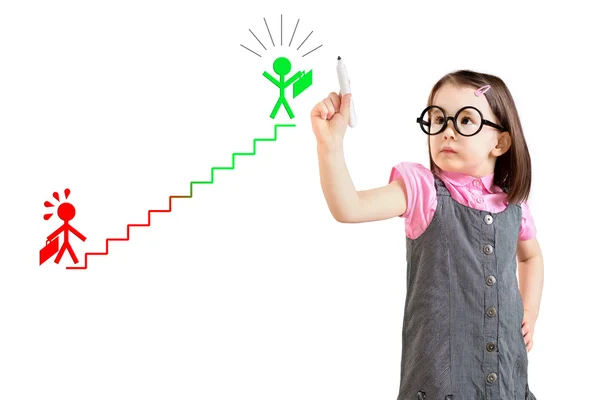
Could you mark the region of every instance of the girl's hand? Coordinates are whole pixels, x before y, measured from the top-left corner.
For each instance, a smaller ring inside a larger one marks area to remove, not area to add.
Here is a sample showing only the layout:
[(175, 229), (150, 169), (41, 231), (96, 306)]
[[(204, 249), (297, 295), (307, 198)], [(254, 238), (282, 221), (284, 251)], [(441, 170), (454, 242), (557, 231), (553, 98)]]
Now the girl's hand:
[(529, 352), (533, 345), (533, 338), (535, 323), (535, 319), (529, 315), (525, 311), (522, 323), (522, 328), (523, 340), (525, 341), (526, 347), (527, 352)]
[(311, 119), (313, 131), (319, 144), (329, 144), (342, 141), (347, 128), (350, 114), (350, 100), (351, 92), (342, 97), (341, 90), (339, 94), (332, 92), (323, 100), (315, 105), (311, 112)]

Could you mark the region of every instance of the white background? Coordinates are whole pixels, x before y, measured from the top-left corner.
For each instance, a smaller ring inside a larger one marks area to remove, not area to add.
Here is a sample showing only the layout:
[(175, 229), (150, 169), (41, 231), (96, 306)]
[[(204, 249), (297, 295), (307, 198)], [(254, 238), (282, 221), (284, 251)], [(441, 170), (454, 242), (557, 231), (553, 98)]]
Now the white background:
[[(3, 212), (0, 251), (0, 399), (327, 399), (396, 400), (400, 376), (401, 332), (406, 280), (404, 219), (397, 218), (366, 224), (340, 224), (331, 217), (320, 186), (316, 147), (309, 116), (311, 107), (338, 87), (335, 65), (338, 54), (345, 60), (351, 79), (359, 125), (346, 131), (345, 158), (357, 190), (386, 185), (392, 166), (403, 160), (428, 164), (426, 139), (415, 122), (434, 83), (446, 73), (465, 68), (497, 75), (507, 83), (516, 102), (533, 162), (533, 185), (529, 201), (545, 260), (545, 285), (529, 363), (529, 386), (538, 399), (589, 398), (596, 392), (597, 331), (590, 328), (596, 321), (599, 271), (596, 161), (598, 156), (598, 26), (595, 12), (585, 3), (544, 4), (467, 2), (388, 3), (384, 2), (303, 2), (81, 1), (3, 1), (0, 10), (0, 205)], [(215, 184), (194, 186), (192, 199), (174, 199), (172, 213), (152, 213), (150, 227), (131, 227), (129, 241), (110, 242), (108, 256), (89, 256), (87, 270), (65, 270), (71, 263), (67, 253), (58, 266), (51, 260), (39, 267), (38, 255), (46, 237), (62, 223), (56, 215), (46, 222), (44, 202), (69, 187), (77, 213), (71, 224), (88, 238), (84, 243), (70, 236), (81, 264), (85, 252), (104, 252), (106, 238), (125, 238), (128, 224), (146, 224), (149, 209), (168, 209), (169, 195), (189, 195), (191, 181), (210, 181), (212, 166), (230, 166), (233, 152), (252, 152), (254, 138), (273, 138), (273, 123), (291, 123), (282, 106), (275, 121), (269, 118), (279, 90), (261, 75), (279, 55), (291, 58), (293, 72), (313, 69), (313, 85), (295, 99), (287, 91), (296, 127), (279, 129), (277, 141), (258, 142), (256, 156), (237, 156), (234, 170), (215, 170)], [(288, 45), (299, 18), (292, 46)]]

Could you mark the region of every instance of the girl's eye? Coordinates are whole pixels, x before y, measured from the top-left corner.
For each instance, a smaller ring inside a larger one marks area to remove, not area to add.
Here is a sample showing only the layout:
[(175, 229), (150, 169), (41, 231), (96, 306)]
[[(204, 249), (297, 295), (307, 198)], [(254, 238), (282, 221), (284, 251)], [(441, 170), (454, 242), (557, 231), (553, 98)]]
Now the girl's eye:
[(434, 122), (437, 124), (442, 124), (444, 120), (442, 117), (436, 117), (435, 119), (434, 117)]
[(464, 117), (461, 122), (462, 124), (466, 124), (465, 120), (466, 121), (470, 121), (470, 118), (466, 117)]

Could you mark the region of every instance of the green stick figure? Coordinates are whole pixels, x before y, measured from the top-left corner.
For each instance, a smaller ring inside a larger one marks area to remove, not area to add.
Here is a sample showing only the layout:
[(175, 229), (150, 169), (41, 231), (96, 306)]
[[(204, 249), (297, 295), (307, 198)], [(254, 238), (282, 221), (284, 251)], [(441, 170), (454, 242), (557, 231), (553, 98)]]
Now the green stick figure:
[(286, 57), (278, 57), (273, 64), (273, 70), (281, 78), (277, 80), (266, 71), (262, 74), (280, 89), (280, 96), (270, 116), (273, 120), (274, 119), (281, 105), (283, 104), (290, 118), (293, 119), (294, 115), (285, 96), (285, 90), (290, 84), (294, 83), (294, 98), (312, 84), (312, 70), (307, 74), (303, 71), (299, 71), (286, 81), (285, 80), (285, 75), (291, 71), (291, 63)]

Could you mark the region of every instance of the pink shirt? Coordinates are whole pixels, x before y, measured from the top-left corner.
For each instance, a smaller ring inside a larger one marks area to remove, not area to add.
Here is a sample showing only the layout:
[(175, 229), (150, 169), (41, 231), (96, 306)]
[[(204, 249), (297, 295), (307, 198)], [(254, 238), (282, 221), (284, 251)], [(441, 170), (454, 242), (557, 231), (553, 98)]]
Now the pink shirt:
[[(431, 221), (437, 206), (437, 198), (433, 174), (429, 169), (418, 163), (408, 162), (402, 162), (392, 168), (389, 180), (391, 182), (402, 176), (406, 186), (407, 208), (404, 214), (399, 216), (405, 219), (405, 228), (406, 234), (410, 239), (415, 239), (423, 233)], [(495, 213), (503, 211), (508, 205), (506, 193), (499, 187), (493, 184), (493, 173), (482, 178), (478, 178), (455, 172), (442, 171), (440, 177), (445, 184), (453, 199), (466, 206)], [(528, 206), (526, 202), (521, 202), (522, 219), (518, 240), (528, 240), (536, 236), (536, 228)]]

